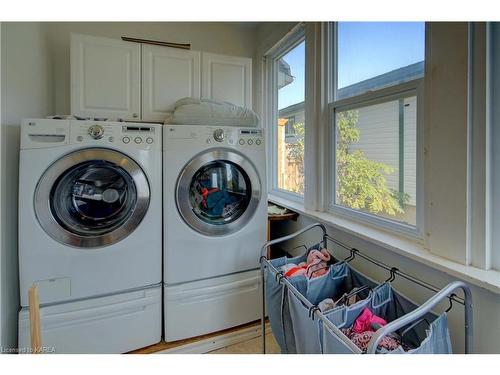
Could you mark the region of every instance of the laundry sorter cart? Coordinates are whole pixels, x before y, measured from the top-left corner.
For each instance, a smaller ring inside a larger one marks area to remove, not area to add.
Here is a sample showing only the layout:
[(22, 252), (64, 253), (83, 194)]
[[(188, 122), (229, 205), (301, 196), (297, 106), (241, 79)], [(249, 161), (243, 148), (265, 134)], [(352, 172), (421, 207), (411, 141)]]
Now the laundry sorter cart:
[[(261, 314), (263, 354), (266, 350), (265, 317), (267, 312), (273, 334), (283, 353), (348, 354), (368, 353), (447, 354), (452, 352), (447, 315), (454, 302), (464, 305), (465, 325), (465, 353), (471, 353), (473, 340), (472, 317), (472, 297), (468, 284), (456, 280), (441, 289), (370, 257), (328, 235), (325, 227), (318, 222), (289, 235), (268, 242), (263, 246), (260, 260), (262, 283), (262, 310)], [(327, 249), (328, 241), (350, 252), (349, 258), (339, 260), (332, 256), (322, 275), (313, 278), (303, 275), (287, 278), (281, 268), (286, 265), (305, 263), (312, 250)], [(291, 240), (315, 228), (321, 229), (322, 235), (317, 244), (311, 247), (302, 244), (303, 254), (295, 257), (287, 256), (275, 259), (267, 259), (266, 254), (269, 246)], [(393, 288), (392, 283), (398, 276), (436, 293), (420, 306)], [(350, 263), (356, 256), (390, 272), (390, 277), (381, 284), (356, 270)], [(374, 316), (384, 323), (359, 335), (352, 332), (362, 324), (366, 315)], [(326, 297), (330, 297), (340, 302), (329, 309), (319, 309)], [(449, 300), (449, 308), (439, 315), (432, 310), (445, 299)], [(453, 293), (459, 289), (463, 290), (463, 298)], [(355, 302), (344, 303), (353, 297)]]

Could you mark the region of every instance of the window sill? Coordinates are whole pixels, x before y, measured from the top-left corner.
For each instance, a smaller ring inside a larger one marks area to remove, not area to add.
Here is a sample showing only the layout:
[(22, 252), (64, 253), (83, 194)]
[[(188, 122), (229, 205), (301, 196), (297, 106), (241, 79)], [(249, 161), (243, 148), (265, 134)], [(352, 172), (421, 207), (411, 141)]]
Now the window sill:
[(416, 261), (477, 286), (488, 290), (496, 294), (500, 294), (500, 272), (493, 270), (483, 270), (475, 267), (463, 265), (438, 256), (425, 249), (423, 244), (405, 237), (396, 235), (387, 231), (365, 224), (334, 215), (330, 213), (304, 209), (303, 204), (272, 195), (268, 195), (268, 200), (273, 203), (278, 204), (313, 219), (347, 233), (375, 244), (395, 253)]

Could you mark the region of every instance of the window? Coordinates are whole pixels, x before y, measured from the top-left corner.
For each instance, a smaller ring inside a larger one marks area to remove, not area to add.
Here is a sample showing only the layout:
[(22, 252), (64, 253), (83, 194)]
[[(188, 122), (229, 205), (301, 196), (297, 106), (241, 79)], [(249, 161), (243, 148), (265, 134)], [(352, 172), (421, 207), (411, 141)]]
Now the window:
[(273, 52), (266, 56), (268, 60), (269, 86), (268, 94), (270, 98), (269, 102), (270, 124), (270, 146), (271, 164), (269, 168), (270, 174), (270, 191), (278, 195), (285, 195), (289, 198), (302, 201), (304, 192), (304, 148), (305, 118), (304, 114), (305, 94), (305, 44), (303, 28), (299, 27), (290, 37), (275, 47)]
[(416, 234), (420, 216), (419, 199), (420, 189), (418, 175), (419, 162), (418, 141), (418, 123), (421, 103), (420, 86), (424, 72), (425, 30), (424, 23), (398, 23), (340, 22), (333, 26), (334, 52), (332, 99), (330, 105), (333, 126), (332, 155), (331, 210)]

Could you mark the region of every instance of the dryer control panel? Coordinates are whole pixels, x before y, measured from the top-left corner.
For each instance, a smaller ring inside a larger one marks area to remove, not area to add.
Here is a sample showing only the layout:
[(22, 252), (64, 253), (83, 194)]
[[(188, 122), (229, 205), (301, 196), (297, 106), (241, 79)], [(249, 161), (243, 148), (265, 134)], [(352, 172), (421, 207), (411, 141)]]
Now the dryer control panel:
[(81, 143), (106, 144), (110, 145), (113, 144), (119, 146), (127, 145), (134, 148), (145, 149), (161, 149), (161, 125), (136, 123), (84, 121), (71, 121), (71, 142), (77, 144)]
[(210, 127), (182, 125), (173, 125), (165, 128), (165, 137), (167, 144), (174, 142), (177, 144), (183, 140), (190, 140), (190, 144), (198, 142), (210, 147), (225, 146), (232, 146), (241, 149), (257, 149), (264, 148), (264, 140), (263, 129), (249, 128), (225, 127)]

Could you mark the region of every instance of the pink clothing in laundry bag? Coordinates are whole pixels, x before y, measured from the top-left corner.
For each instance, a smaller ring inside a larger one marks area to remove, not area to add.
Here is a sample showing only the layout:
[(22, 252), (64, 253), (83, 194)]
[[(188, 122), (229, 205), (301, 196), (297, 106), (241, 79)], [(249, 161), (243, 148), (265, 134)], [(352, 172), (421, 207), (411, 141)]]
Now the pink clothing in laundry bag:
[[(375, 332), (371, 331), (367, 331), (362, 333), (356, 333), (350, 328), (344, 328), (340, 330), (359, 348), (365, 353), (366, 353), (369, 343), (371, 339)], [(378, 348), (384, 348), (390, 351), (395, 349), (402, 344), (400, 340), (396, 338), (388, 336), (384, 336), (378, 345)], [(405, 345), (403, 348), (406, 351), (410, 349)]]
[(311, 250), (307, 257), (307, 264), (309, 265), (318, 260), (328, 262), (331, 258), (331, 256), (326, 249), (317, 250), (315, 250), (317, 249)]
[(310, 279), (324, 275), (328, 272), (328, 262), (331, 258), (331, 256), (325, 248), (320, 250), (314, 249), (309, 252), (306, 262), (303, 262), (297, 265), (293, 264), (290, 264), (282, 267), (282, 271), (284, 271), (284, 277), (290, 278), (298, 276), (303, 275)]
[(315, 249), (310, 252), (307, 258), (307, 270), (306, 275), (310, 278), (318, 277), (323, 275), (328, 272), (328, 266), (327, 262), (331, 259), (331, 256), (326, 249), (317, 250)]
[(387, 323), (385, 320), (379, 317), (372, 313), (369, 309), (365, 307), (361, 314), (356, 320), (352, 328), (353, 332), (358, 333), (362, 333), (368, 331), (375, 331), (372, 327), (373, 324), (381, 326), (385, 326)]

